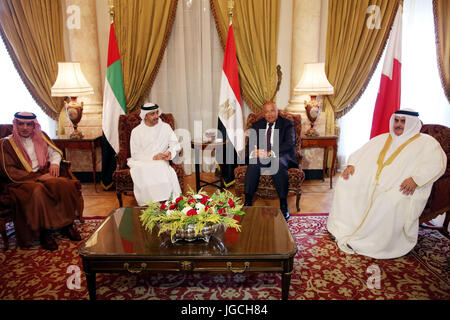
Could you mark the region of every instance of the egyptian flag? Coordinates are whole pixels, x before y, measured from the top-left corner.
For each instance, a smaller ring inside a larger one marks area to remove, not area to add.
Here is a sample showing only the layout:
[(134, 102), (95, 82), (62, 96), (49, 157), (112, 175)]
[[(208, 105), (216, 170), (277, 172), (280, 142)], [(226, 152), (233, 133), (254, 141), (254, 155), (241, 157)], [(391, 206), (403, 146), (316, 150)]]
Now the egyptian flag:
[(219, 104), (218, 129), (222, 134), (223, 139), (226, 141), (224, 152), (218, 152), (218, 162), (223, 163), (222, 170), (222, 177), (225, 187), (228, 187), (234, 183), (234, 169), (237, 165), (237, 154), (243, 150), (244, 146), (243, 118), (242, 113), (237, 58), (232, 23), (230, 23), (228, 31), (227, 40), (225, 50), (222, 74)]
[(114, 28), (114, 23), (111, 23), (110, 30), (107, 67), (103, 103), (103, 107), (102, 126), (103, 130), (102, 145), (102, 177), (101, 184), (106, 191), (111, 188), (113, 184), (112, 175), (116, 167), (116, 160), (115, 156), (119, 149), (118, 124), (119, 116), (126, 113), (126, 106), (123, 81), (121, 63)]
[(394, 21), (389, 40), (382, 72), (379, 91), (377, 97), (373, 117), (370, 139), (380, 134), (389, 132), (389, 120), (392, 114), (400, 108), (401, 92), (401, 65), (402, 43), (402, 6), (400, 4)]

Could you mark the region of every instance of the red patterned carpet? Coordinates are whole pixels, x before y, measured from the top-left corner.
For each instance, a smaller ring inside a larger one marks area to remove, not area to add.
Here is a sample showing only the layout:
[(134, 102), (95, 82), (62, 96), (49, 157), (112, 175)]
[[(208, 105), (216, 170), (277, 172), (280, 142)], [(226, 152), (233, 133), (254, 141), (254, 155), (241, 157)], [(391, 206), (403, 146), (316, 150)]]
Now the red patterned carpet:
[[(326, 233), (326, 214), (302, 214), (291, 218), (288, 224), (299, 249), (295, 261), (294, 271), (291, 282), (290, 299), (323, 299), (356, 300), (363, 299), (406, 300), (417, 299), (450, 300), (450, 276), (449, 263), (450, 241), (435, 230), (420, 229), (418, 243), (412, 252), (401, 258), (389, 260), (378, 260), (356, 255), (348, 255), (340, 251)], [(202, 275), (195, 274), (97, 274), (97, 299), (152, 299), (183, 300), (193, 299), (208, 300), (227, 300), (231, 299), (252, 300), (281, 299), (281, 276), (277, 274)], [(45, 251), (38, 246), (28, 249), (20, 249), (15, 246), (15, 237), (11, 236), (10, 250), (6, 251), (0, 250), (0, 299), (37, 300), (84, 300), (88, 299), (86, 280), (82, 271), (80, 289), (68, 288), (67, 282), (74, 284), (69, 277), (75, 273), (67, 269), (72, 265), (83, 270), (77, 249), (81, 244), (58, 238), (59, 250), (54, 252)], [(101, 219), (92, 219), (79, 226), (84, 239), (100, 224)], [(379, 272), (379, 282), (373, 281), (375, 272)]]

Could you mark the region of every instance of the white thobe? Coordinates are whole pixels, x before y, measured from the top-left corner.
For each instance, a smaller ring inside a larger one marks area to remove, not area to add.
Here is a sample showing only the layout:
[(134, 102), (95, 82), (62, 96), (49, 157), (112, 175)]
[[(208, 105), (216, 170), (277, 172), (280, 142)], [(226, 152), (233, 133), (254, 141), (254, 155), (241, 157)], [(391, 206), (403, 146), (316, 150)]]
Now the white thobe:
[(134, 186), (134, 195), (139, 205), (142, 206), (151, 201), (155, 202), (168, 200), (170, 196), (175, 197), (181, 194), (181, 191), (177, 176), (173, 168), (170, 166), (168, 161), (162, 160), (153, 160), (154, 156), (160, 153), (165, 153), (170, 150), (172, 159), (173, 159), (181, 149), (181, 147), (175, 134), (170, 125), (160, 120), (155, 126), (150, 127), (143, 122), (132, 130), (130, 140), (130, 144), (131, 158), (128, 159), (128, 164), (133, 182)]
[[(24, 146), (25, 150), (30, 158), (31, 162), (32, 171), (34, 172), (38, 171), (39, 167), (39, 165), (35, 150), (34, 144), (32, 140), (33, 139), (29, 137), (27, 138), (21, 137), (22, 142)], [(48, 146), (48, 160), (51, 164), (55, 164), (60, 165), (61, 160), (62, 158), (59, 152), (57, 152), (54, 148), (49, 145)]]
[[(389, 133), (376, 136), (360, 149), (350, 156), (348, 164), (355, 166), (355, 172), (346, 180), (339, 178), (334, 192), (332, 206), (326, 227), (335, 238), (340, 249), (347, 253), (355, 253), (379, 259), (386, 259), (400, 257), (409, 252), (415, 245), (417, 241), (419, 222), (419, 218), (425, 206), (431, 191), (432, 185), (445, 171), (447, 162), (446, 156), (438, 142), (431, 136), (424, 134), (407, 145), (396, 157), (391, 164), (384, 167), (380, 173), (377, 182), (376, 175), (378, 168), (377, 161), (388, 137)], [(404, 195), (400, 190), (401, 183), (411, 176), (418, 186), (412, 195)], [(383, 163), (387, 160), (393, 150), (388, 150)]]

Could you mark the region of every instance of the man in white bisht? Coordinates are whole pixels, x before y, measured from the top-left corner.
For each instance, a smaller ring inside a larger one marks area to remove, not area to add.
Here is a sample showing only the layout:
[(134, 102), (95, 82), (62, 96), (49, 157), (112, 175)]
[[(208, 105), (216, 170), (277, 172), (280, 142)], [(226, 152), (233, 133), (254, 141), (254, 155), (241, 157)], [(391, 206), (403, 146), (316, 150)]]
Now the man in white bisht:
[(376, 136), (349, 157), (348, 165), (337, 183), (327, 224), (328, 230), (336, 240), (340, 249), (349, 254), (355, 253), (378, 259), (387, 259), (399, 257), (408, 253), (416, 245), (419, 225), (418, 220), (425, 206), (433, 184), (445, 171), (447, 159), (439, 143), (431, 136), (420, 133), (421, 125), (418, 114), (410, 109), (397, 110), (390, 118), (390, 132)]
[(152, 103), (148, 103), (141, 107), (141, 111), (140, 116), (142, 120), (141, 124), (134, 128), (131, 133), (130, 144), (131, 158), (128, 159), (128, 164), (133, 182), (134, 186), (134, 194), (138, 204), (142, 206), (151, 201), (155, 202), (168, 200), (170, 196), (175, 197), (180, 195), (181, 191), (177, 176), (174, 170), (169, 164), (168, 160), (173, 160), (181, 149), (181, 147), (175, 134), (170, 125), (159, 119), (160, 109), (158, 105)]

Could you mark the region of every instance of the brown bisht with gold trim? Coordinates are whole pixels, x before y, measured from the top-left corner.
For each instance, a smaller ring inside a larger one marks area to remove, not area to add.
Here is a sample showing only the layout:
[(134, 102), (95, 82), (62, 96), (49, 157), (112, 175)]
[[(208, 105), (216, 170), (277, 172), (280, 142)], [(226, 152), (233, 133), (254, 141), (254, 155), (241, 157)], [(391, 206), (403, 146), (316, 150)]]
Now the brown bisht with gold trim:
[[(82, 216), (84, 203), (81, 192), (81, 184), (70, 172), (62, 167), (60, 169), (60, 176), (41, 181), (39, 177), (49, 172), (49, 163), (43, 168), (34, 173), (11, 135), (0, 140), (0, 178), (7, 187), (11, 200), (14, 213), (14, 221), (18, 244), (22, 246), (30, 246), (33, 240), (37, 240), (42, 229), (57, 229), (71, 224), (75, 220)], [(44, 141), (62, 155), (62, 153), (45, 133), (42, 133)]]

